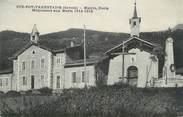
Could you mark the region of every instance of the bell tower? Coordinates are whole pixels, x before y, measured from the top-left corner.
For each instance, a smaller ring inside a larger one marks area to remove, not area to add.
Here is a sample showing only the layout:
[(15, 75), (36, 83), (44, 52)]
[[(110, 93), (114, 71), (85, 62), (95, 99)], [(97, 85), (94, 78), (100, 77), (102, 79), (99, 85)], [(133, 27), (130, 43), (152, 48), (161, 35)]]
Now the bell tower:
[(130, 29), (131, 30), (130, 34), (131, 38), (132, 36), (136, 36), (139, 37), (140, 29), (141, 18), (137, 16), (136, 2), (135, 0), (134, 6), (134, 10), (133, 17), (129, 19)]
[(34, 24), (32, 31), (30, 35), (30, 40), (35, 43), (38, 43), (39, 39), (39, 33), (37, 29), (36, 24)]

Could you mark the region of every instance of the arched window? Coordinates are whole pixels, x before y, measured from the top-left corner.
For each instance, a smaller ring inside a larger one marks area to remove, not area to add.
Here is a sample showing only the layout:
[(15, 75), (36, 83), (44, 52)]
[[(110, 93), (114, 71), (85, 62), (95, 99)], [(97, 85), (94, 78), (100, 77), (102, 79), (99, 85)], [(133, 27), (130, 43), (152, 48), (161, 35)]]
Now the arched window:
[(136, 22), (133, 22), (133, 26), (136, 26)]

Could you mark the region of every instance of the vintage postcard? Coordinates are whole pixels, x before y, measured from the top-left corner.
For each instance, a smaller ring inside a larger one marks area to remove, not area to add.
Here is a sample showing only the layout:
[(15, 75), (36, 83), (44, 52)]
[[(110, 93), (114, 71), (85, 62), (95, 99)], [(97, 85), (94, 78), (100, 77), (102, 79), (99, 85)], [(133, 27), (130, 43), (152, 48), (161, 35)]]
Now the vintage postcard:
[(183, 36), (183, 0), (0, 0), (0, 100), (0, 117), (11, 117), (15, 116), (46, 117), (68, 116), (73, 117), (158, 117), (179, 117), (183, 116)]

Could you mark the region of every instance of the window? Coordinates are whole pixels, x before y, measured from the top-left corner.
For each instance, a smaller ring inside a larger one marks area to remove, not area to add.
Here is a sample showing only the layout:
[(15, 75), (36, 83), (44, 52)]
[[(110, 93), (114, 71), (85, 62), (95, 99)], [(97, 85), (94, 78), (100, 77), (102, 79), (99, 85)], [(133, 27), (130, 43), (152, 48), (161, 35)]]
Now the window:
[(35, 87), (35, 76), (33, 75), (31, 75), (31, 89), (34, 89)]
[(23, 76), (22, 81), (23, 81), (23, 85), (27, 85), (27, 80), (25, 76)]
[(5, 81), (5, 86), (8, 86), (8, 78), (6, 78)]
[(134, 27), (136, 24), (136, 22), (133, 22)]
[(44, 75), (41, 75), (41, 86), (44, 87)]
[(0, 79), (0, 87), (2, 87), (2, 79)]
[(60, 58), (57, 58), (57, 64), (60, 64)]
[(130, 58), (131, 62), (131, 63), (136, 62), (136, 55), (130, 55), (131, 60)]
[(72, 82), (75, 83), (76, 83), (76, 72), (72, 72)]
[(34, 69), (35, 67), (35, 61), (33, 59), (31, 62), (31, 69)]
[(86, 72), (82, 71), (82, 81), (84, 84), (85, 80), (85, 73)]
[(35, 40), (35, 36), (32, 36), (32, 40)]
[(25, 62), (22, 62), (22, 70), (25, 70)]
[(44, 68), (45, 66), (45, 59), (41, 59), (41, 68)]
[(52, 89), (53, 87), (53, 73), (51, 73), (50, 86)]
[(57, 76), (57, 81), (56, 79), (57, 82), (56, 87), (59, 88), (60, 88), (60, 76)]
[(58, 58), (56, 60), (56, 66), (59, 66), (61, 64), (61, 60), (62, 59)]

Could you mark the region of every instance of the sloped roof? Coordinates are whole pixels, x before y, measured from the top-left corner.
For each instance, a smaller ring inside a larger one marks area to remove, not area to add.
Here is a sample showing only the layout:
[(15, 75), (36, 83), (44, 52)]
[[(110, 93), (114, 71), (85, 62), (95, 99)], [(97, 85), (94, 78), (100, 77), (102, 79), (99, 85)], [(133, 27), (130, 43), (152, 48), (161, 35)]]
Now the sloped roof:
[(11, 59), (15, 59), (22, 53), (27, 49), (33, 45), (37, 46), (45, 50), (52, 52), (52, 50), (44, 46), (30, 41), (29, 43), (28, 43), (22, 48), (14, 54), (13, 55), (13, 56), (9, 58)]
[[(64, 67), (66, 68), (67, 67), (71, 67), (84, 66), (84, 59), (79, 59), (81, 60), (77, 60), (71, 61), (66, 63)], [(86, 59), (86, 65), (89, 66), (87, 65), (92, 65), (96, 64), (99, 60), (100, 59)]]
[(9, 74), (13, 73), (13, 69), (11, 67), (10, 69), (0, 70), (0, 75), (7, 74)]
[(37, 24), (34, 24), (31, 34), (33, 34), (33, 35), (37, 33), (39, 33), (37, 28), (36, 25)]
[[(161, 46), (157, 44), (150, 42), (147, 41), (139, 38), (139, 37), (134, 36), (132, 37), (131, 37), (127, 40), (120, 44), (112, 48), (105, 52), (105, 54), (110, 54), (114, 52), (121, 52), (122, 50), (123, 44), (125, 47), (125, 51), (130, 49), (133, 48), (138, 48), (142, 46), (146, 46), (140, 49), (142, 49), (149, 52), (152, 52), (154, 48), (161, 48)], [(143, 45), (138, 45), (138, 44), (142, 44)], [(139, 43), (136, 42), (141, 42)]]
[(25, 45), (24, 47), (19, 50), (14, 54), (13, 55), (13, 56), (8, 59), (15, 59), (22, 53), (30, 47), (33, 46), (33, 45), (48, 51), (55, 54), (57, 53), (61, 53), (66, 51), (67, 49), (80, 47), (80, 45), (77, 45), (73, 47), (69, 47), (63, 48), (64, 47), (60, 48), (55, 48), (57, 49), (53, 48), (49, 48), (49, 47), (44, 45), (40, 43), (35, 43), (30, 41), (30, 42)]

